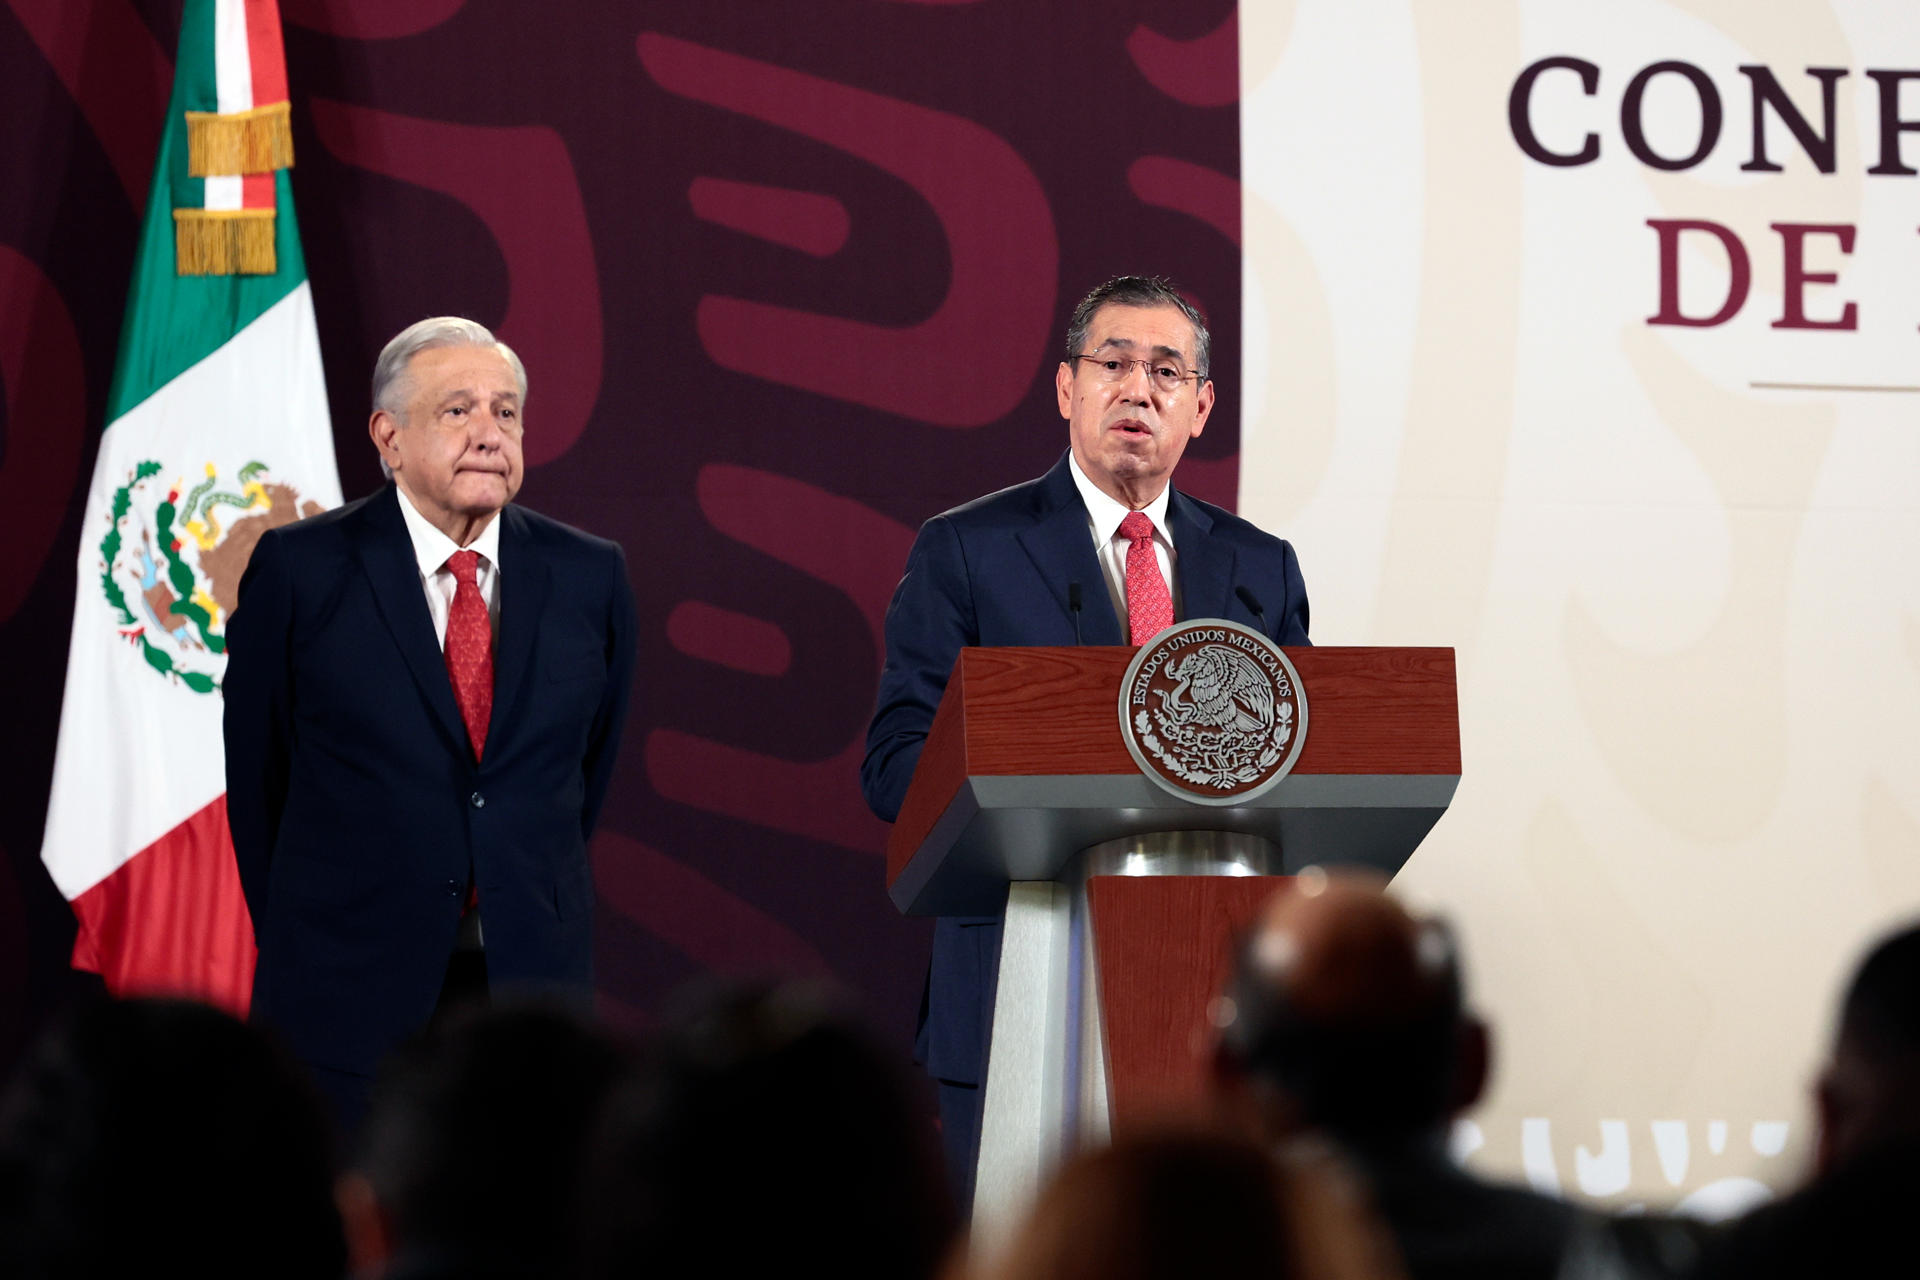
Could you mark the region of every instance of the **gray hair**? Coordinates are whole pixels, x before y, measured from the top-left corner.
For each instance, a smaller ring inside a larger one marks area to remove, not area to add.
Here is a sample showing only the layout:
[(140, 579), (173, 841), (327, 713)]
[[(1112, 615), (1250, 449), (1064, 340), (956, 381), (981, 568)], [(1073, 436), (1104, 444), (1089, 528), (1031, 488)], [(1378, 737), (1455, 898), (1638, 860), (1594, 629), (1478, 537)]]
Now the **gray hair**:
[(1070, 366), (1075, 356), (1081, 355), (1095, 313), (1106, 304), (1139, 307), (1173, 306), (1188, 319), (1195, 335), (1195, 351), (1191, 354), (1196, 369), (1204, 380), (1210, 373), (1210, 334), (1202, 315), (1167, 278), (1156, 276), (1117, 276), (1097, 286), (1080, 301), (1073, 312), (1066, 334), (1066, 360)]
[(527, 376), (521, 360), (513, 350), (477, 322), (457, 316), (440, 316), (421, 320), (407, 327), (386, 344), (376, 362), (372, 383), (372, 402), (374, 409), (391, 413), (405, 423), (405, 406), (409, 390), (408, 369), (414, 357), (427, 350), (455, 346), (493, 347), (503, 355), (516, 379), (523, 413), (527, 396)]

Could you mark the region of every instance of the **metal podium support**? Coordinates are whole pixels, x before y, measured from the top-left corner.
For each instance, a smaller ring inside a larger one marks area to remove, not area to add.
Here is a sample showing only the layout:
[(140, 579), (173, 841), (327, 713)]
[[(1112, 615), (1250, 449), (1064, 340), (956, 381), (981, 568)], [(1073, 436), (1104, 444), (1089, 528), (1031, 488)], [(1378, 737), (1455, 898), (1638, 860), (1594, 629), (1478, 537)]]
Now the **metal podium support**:
[(1280, 848), (1267, 838), (1242, 832), (1185, 830), (1138, 834), (1098, 844), (1076, 854), (1055, 881), (1017, 881), (1009, 884), (994, 1011), (973, 1214), (974, 1248), (993, 1250), (1017, 1227), (1053, 1168), (1077, 1149), (1106, 1142), (1110, 1127), (1106, 1060), (1087, 887), (1095, 876), (1263, 876), (1284, 874)]

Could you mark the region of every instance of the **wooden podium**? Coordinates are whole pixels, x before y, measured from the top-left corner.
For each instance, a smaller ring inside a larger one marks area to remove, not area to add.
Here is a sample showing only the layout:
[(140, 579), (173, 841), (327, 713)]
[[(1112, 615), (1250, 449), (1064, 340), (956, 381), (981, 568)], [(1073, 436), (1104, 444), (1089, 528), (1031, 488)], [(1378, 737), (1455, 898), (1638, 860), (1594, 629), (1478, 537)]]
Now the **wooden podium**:
[(1444, 812), (1460, 779), (1460, 758), (1453, 650), (1442, 648), (1289, 648), (1311, 715), (1293, 770), (1262, 795), (1226, 808), (1187, 800), (1146, 777), (1122, 738), (1117, 696), (1135, 648), (965, 648), (957, 661), (888, 844), (888, 889), (899, 910), (914, 915), (1006, 914), (993, 1023), (974, 1214), (976, 1239), (991, 1240), (1011, 1228), (1062, 1155), (1195, 1088), (1208, 1004), (1226, 976), (1230, 940), (1286, 878), (1311, 865), (1360, 864), (1394, 874)]

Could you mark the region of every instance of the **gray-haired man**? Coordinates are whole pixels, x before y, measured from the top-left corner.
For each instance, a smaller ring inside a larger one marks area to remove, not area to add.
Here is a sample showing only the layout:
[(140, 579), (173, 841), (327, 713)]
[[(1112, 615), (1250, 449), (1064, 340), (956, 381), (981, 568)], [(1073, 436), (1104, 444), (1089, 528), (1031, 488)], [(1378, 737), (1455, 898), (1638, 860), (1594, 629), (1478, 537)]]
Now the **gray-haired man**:
[(389, 343), (376, 366), (370, 433), (392, 482), (368, 498), (264, 534), (249, 563), (228, 633), (230, 661), (224, 686), (228, 805), (235, 852), (260, 951), (252, 1016), (277, 1028), (317, 1076), (344, 1128), (356, 1124), (377, 1060), (451, 996), (507, 986), (590, 988), (592, 889), (587, 849), (623, 726), (634, 656), (634, 604), (620, 547), (510, 504), (521, 484), (526, 377), (517, 357), (477, 323), (445, 316), (414, 324)]

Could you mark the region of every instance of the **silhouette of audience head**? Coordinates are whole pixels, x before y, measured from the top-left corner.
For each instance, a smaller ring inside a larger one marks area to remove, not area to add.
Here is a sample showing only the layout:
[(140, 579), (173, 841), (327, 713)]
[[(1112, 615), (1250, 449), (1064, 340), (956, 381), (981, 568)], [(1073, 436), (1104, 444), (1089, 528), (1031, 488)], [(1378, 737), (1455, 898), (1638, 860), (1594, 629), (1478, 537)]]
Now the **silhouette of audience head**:
[(630, 1067), (630, 1057), (619, 1043), (563, 1006), (524, 1002), (469, 1007), (428, 1029), (388, 1058), (374, 1084), (357, 1156), (339, 1191), (358, 1271), (386, 1268), (423, 1274), (567, 1275), (575, 1268), (580, 1172), (590, 1131), (609, 1091)]
[(1920, 924), (1894, 932), (1877, 943), (1858, 966), (1844, 998), (1832, 1051), (1815, 1090), (1821, 1134), (1815, 1158), (1816, 1171), (1822, 1175), (1880, 1145), (1920, 1141)]
[(326, 1114), (289, 1055), (266, 1035), (209, 1006), (184, 1001), (135, 999), (91, 1002), (49, 1032), (28, 1056), (0, 1105), (0, 1273), (12, 1277), (123, 1277), (181, 1270), (206, 1280), (258, 1276), (336, 1278), (346, 1255), (332, 1196), (333, 1168)]
[(1897, 1259), (1911, 1256), (1910, 1214), (1920, 1195), (1920, 924), (1886, 935), (1871, 948), (1855, 972), (1843, 1000), (1831, 1054), (1816, 1086), (1819, 1132), (1811, 1183), (1791, 1195), (1763, 1206), (1717, 1233), (1708, 1242), (1693, 1280), (1796, 1280), (1810, 1276), (1868, 1276), (1906, 1274)]
[(1270, 1141), (1307, 1130), (1331, 1137), (1365, 1175), (1374, 1207), (1391, 1230), (1405, 1267), (1414, 1280), (1546, 1280), (1558, 1274), (1582, 1217), (1563, 1201), (1473, 1176), (1455, 1165), (1444, 1149), (1449, 1120), (1477, 1100), (1486, 1080), (1487, 1032), (1464, 1008), (1460, 957), (1450, 930), (1438, 920), (1416, 917), (1385, 893), (1385, 880), (1355, 871), (1300, 875), (1292, 889), (1277, 895), (1246, 942), (1223, 1014), (1216, 1063), (1221, 1098), (1240, 1121)]
[(932, 1275), (947, 1245), (953, 1222), (925, 1109), (914, 1106), (902, 1064), (883, 1051), (833, 993), (810, 983), (739, 985), (693, 995), (662, 1027), (651, 1063), (611, 1107), (594, 1164), (587, 1242), (590, 1276), (781, 1274), (813, 1264), (838, 1277)]
[(1385, 1231), (1373, 1220), (1354, 1181), (1326, 1151), (1298, 1148), (1283, 1162), (1247, 1139), (1209, 1132), (1166, 1130), (1129, 1136), (1068, 1162), (1048, 1187), (1001, 1257), (986, 1268), (992, 1280), (1157, 1280), (1195, 1276), (1296, 1278), (1311, 1280), (1378, 1280), (1398, 1273)]
[(1368, 873), (1311, 871), (1268, 906), (1243, 947), (1222, 1012), (1215, 1073), (1230, 1092), (1252, 1097), (1270, 1137), (1305, 1128), (1320, 1129), (1355, 1145), (1384, 1144), (1440, 1133), (1451, 1116), (1476, 1101), (1487, 1077), (1486, 1028), (1464, 1012), (1459, 954), (1450, 930), (1438, 920), (1415, 918), (1384, 892), (1385, 881)]

